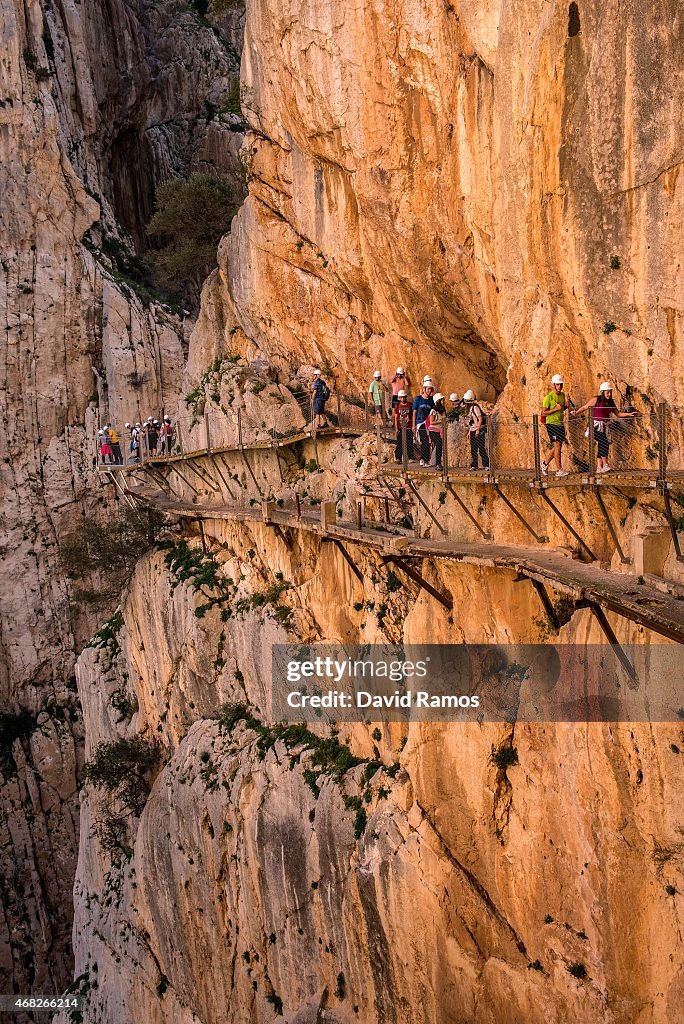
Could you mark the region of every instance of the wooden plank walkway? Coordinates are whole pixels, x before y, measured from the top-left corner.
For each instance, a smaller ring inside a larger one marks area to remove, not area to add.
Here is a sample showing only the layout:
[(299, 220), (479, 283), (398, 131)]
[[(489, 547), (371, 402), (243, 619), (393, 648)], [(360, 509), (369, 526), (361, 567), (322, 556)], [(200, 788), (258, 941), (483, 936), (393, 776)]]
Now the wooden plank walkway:
[(357, 523), (339, 520), (335, 524), (324, 523), (320, 510), (297, 513), (296, 509), (270, 507), (266, 516), (261, 505), (249, 507), (221, 505), (212, 506), (174, 500), (160, 491), (140, 486), (131, 492), (138, 498), (172, 514), (193, 519), (212, 519), (263, 523), (285, 529), (301, 530), (343, 542), (362, 544), (385, 555), (452, 560), (474, 565), (510, 570), (525, 578), (547, 585), (577, 601), (597, 604), (678, 643), (684, 643), (684, 601), (663, 592), (652, 585), (639, 585), (633, 576), (605, 570), (600, 565), (582, 563), (553, 550), (485, 542), (468, 542), (452, 538), (431, 539), (412, 536), (408, 531), (382, 525), (359, 528)]

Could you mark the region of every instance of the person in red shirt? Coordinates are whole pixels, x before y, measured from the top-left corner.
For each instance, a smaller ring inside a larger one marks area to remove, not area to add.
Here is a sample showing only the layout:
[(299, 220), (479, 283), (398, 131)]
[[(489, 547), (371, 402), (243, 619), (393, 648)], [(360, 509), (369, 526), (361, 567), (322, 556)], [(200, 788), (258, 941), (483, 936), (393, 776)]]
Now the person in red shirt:
[(395, 459), (397, 463), (403, 461), (403, 439), (406, 438), (406, 453), (408, 459), (413, 460), (414, 456), (412, 424), (412, 416), (413, 410), (406, 391), (402, 389), (398, 393), (397, 397), (398, 401), (393, 410), (393, 416), (396, 433)]

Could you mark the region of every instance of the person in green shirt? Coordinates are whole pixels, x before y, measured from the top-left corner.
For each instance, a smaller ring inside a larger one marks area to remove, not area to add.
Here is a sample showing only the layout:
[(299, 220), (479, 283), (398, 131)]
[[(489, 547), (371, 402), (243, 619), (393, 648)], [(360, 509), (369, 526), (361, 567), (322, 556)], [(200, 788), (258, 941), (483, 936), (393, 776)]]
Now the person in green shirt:
[(568, 401), (564, 391), (564, 383), (561, 375), (557, 374), (552, 377), (552, 389), (544, 398), (542, 404), (541, 418), (546, 427), (549, 438), (550, 446), (548, 458), (541, 461), (541, 467), (544, 475), (548, 475), (550, 464), (555, 461), (556, 469), (556, 476), (561, 478), (569, 474), (562, 467), (562, 446), (567, 440), (564, 418)]
[(381, 371), (375, 370), (368, 391), (371, 397), (372, 411), (383, 420), (384, 419), (385, 397), (387, 390), (386, 386), (381, 379)]

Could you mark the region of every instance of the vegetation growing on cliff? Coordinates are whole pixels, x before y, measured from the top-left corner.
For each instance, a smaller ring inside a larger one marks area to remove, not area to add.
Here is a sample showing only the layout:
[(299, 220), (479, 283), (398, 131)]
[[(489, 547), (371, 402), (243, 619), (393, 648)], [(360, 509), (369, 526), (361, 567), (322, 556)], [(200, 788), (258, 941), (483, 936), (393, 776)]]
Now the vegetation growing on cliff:
[(196, 173), (186, 179), (178, 178), (163, 183), (157, 189), (155, 200), (155, 212), (148, 225), (148, 235), (156, 247), (149, 253), (159, 283), (173, 294), (180, 295), (189, 287), (197, 301), (204, 280), (215, 266), (218, 243), (229, 227), (238, 205), (230, 185), (212, 175)]
[[(112, 515), (105, 523), (92, 518), (85, 518), (79, 525), (78, 530), (61, 544), (60, 555), (66, 574), (74, 580), (83, 580), (97, 575), (98, 581), (96, 590), (86, 592), (91, 603), (103, 602), (119, 593), (130, 577), (139, 558), (159, 540), (164, 524), (164, 514), (153, 508), (147, 509), (120, 507), (116, 515)], [(83, 600), (83, 592), (74, 595), (76, 599)]]
[(150, 790), (148, 776), (157, 763), (159, 756), (158, 748), (138, 737), (130, 739), (124, 738), (99, 744), (90, 760), (84, 765), (83, 772), (84, 781), (116, 797), (126, 811), (139, 816), (143, 809)]

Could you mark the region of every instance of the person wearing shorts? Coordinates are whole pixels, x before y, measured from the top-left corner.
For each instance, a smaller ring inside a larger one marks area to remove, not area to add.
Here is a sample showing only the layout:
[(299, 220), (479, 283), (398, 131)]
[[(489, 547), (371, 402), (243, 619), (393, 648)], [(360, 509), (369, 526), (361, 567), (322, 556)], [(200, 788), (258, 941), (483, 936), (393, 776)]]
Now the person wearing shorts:
[(542, 472), (547, 476), (552, 462), (556, 464), (556, 476), (561, 478), (569, 474), (562, 467), (562, 446), (567, 440), (564, 418), (567, 405), (567, 400), (564, 390), (564, 383), (561, 375), (557, 374), (552, 377), (552, 389), (544, 398), (542, 404), (541, 418), (545, 425), (549, 439), (550, 446), (548, 458), (541, 461)]

